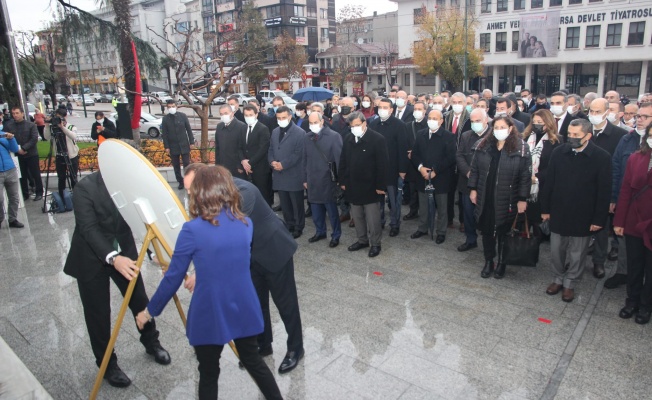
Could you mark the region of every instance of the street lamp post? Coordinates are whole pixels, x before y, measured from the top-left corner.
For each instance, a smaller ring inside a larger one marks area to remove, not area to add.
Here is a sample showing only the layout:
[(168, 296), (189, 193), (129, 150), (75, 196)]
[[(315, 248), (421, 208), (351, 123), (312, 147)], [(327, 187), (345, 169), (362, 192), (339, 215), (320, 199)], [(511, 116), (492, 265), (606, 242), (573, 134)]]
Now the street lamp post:
[(463, 74), (463, 80), (464, 78), (463, 87), (463, 91), (465, 94), (468, 89), (467, 76), (468, 51), (468, 1), (470, 0), (465, 0), (465, 5), (464, 9), (465, 13), (464, 20), (464, 32), (465, 40), (464, 51)]
[(79, 58), (78, 47), (76, 37), (74, 40), (77, 66), (77, 70), (79, 77), (80, 87), (80, 91), (84, 113), (84, 117), (86, 118), (88, 117), (87, 112), (85, 101), (84, 90), (84, 86), (83, 84)]

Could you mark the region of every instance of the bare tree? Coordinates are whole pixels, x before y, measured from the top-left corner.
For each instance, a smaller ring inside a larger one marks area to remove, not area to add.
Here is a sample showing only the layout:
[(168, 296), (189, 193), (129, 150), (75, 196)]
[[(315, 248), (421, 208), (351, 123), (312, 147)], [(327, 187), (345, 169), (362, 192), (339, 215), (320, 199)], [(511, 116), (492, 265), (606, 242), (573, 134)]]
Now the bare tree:
[(336, 40), (338, 45), (357, 42), (358, 34), (359, 33), (364, 30), (366, 22), (363, 17), (366, 7), (361, 5), (346, 4), (341, 8), (336, 18), (336, 22), (338, 27)]

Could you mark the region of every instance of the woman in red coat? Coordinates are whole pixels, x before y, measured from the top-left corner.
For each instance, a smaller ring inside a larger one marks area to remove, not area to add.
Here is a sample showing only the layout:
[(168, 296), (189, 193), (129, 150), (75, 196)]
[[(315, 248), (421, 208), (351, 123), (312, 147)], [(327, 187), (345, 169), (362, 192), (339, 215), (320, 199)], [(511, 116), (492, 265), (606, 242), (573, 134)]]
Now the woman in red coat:
[(652, 162), (651, 158), (652, 148), (652, 125), (649, 125), (645, 130), (640, 150), (632, 155), (628, 160), (614, 218), (614, 231), (618, 236), (626, 235), (627, 267), (627, 297), (625, 307), (620, 310), (619, 317), (627, 319), (636, 314), (635, 322), (639, 324), (645, 324), (649, 322), (652, 311), (652, 206), (652, 171)]

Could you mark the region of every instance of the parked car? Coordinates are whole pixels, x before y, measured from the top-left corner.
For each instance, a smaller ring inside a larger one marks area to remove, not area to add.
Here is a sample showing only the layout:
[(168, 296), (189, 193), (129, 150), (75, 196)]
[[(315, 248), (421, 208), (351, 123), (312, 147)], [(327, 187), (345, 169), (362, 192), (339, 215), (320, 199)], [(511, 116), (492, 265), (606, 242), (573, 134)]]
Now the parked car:
[(82, 97), (78, 94), (72, 94), (67, 97), (67, 99), (68, 101), (75, 102)]
[[(290, 97), (283, 97), (283, 99), (285, 103), (285, 105), (291, 109), (294, 114), (296, 107), (298, 103), (298, 102)], [(266, 102), (265, 109), (268, 113), (270, 111), (269, 110), (273, 108), (271, 101), (270, 102)]]
[(96, 103), (101, 98), (102, 94), (100, 93), (88, 93), (84, 95), (86, 96), (84, 97), (89, 97), (93, 99)]
[(102, 94), (96, 101), (96, 102), (101, 103), (111, 103), (113, 99), (113, 95), (109, 94)]
[(236, 96), (238, 99), (238, 103), (243, 106), (247, 105), (249, 100), (255, 99), (256, 98), (252, 96), (247, 93), (236, 93), (232, 96)]
[(153, 102), (161, 102), (164, 104), (169, 100), (173, 100), (173, 98), (166, 92), (151, 92), (150, 95), (156, 100)]
[(276, 96), (287, 97), (286, 93), (280, 90), (260, 90), (259, 94), (265, 102), (266, 103), (271, 103), (272, 99)]
[[(162, 118), (158, 118), (148, 113), (141, 113), (140, 126), (140, 133), (145, 133), (152, 138), (156, 138), (160, 136), (160, 131), (162, 123)], [(113, 122), (117, 124), (118, 117), (116, 112), (113, 112), (109, 117)]]
[(30, 117), (31, 121), (35, 120), (33, 118), (35, 114), (36, 107), (31, 103), (27, 103), (28, 113), (28, 114)]
[[(84, 95), (83, 103), (87, 106), (93, 106), (95, 105), (95, 101), (93, 98), (86, 95)], [(81, 106), (82, 104), (82, 98), (80, 98), (76, 100), (76, 104), (77, 106)]]
[(55, 98), (58, 103), (64, 102), (66, 101), (66, 97), (61, 94), (55, 94)]
[[(223, 104), (227, 101), (223, 98), (225, 97), (217, 96), (212, 100), (212, 105), (218, 105)], [(209, 96), (205, 95), (201, 95), (197, 98), (200, 99), (196, 101), (196, 105), (197, 104), (205, 103)]]

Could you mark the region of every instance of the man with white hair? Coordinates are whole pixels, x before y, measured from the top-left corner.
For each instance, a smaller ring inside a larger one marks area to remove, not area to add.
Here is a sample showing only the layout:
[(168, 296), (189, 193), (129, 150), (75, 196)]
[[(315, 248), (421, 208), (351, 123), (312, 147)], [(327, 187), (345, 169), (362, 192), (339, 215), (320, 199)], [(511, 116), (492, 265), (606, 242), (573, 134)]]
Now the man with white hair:
[(613, 90), (611, 90), (606, 93), (604, 97), (609, 103), (619, 103), (620, 101), (620, 95), (617, 91)]
[(220, 118), (220, 122), (217, 124), (215, 132), (215, 164), (224, 166), (233, 176), (245, 179), (246, 175), (239, 156), (240, 144), (239, 146), (240, 137), (245, 135), (247, 129), (247, 125), (235, 118), (233, 108), (228, 104), (224, 104), (219, 108)]
[(399, 119), (405, 123), (410, 123), (413, 119), (413, 106), (408, 103), (407, 99), (408, 97), (406, 92), (402, 90), (397, 92), (395, 105), (394, 116)]
[(598, 97), (597, 93), (593, 92), (589, 92), (585, 94), (583, 101), (583, 105), (584, 113), (588, 116), (589, 109), (592, 101), (598, 98)]
[(493, 94), (491, 90), (489, 89), (484, 89), (482, 93), (482, 98), (489, 101), (493, 98)]

